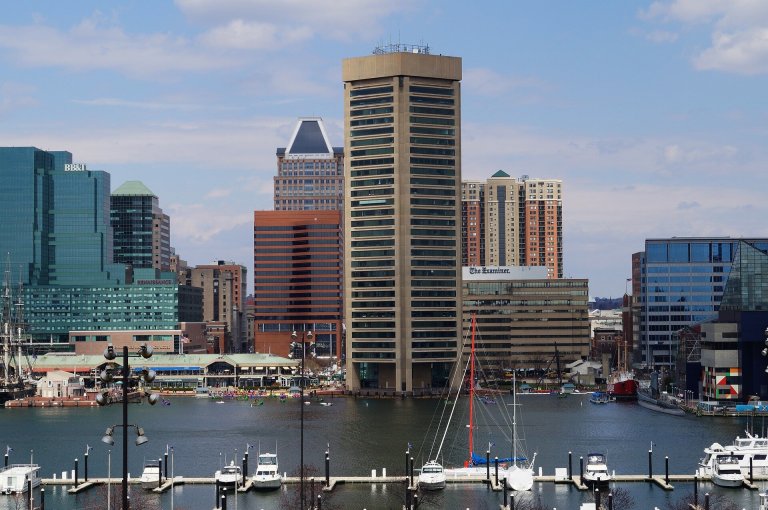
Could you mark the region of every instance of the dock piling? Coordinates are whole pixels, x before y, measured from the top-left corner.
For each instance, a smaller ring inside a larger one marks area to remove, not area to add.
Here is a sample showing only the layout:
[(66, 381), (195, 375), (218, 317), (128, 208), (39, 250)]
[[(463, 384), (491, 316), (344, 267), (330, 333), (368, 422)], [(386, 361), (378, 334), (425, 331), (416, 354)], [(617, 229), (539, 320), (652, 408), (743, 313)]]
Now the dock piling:
[(572, 453), (570, 450), (568, 453), (568, 481), (572, 480)]
[(710, 501), (710, 497), (709, 493), (705, 493), (704, 498), (705, 510), (709, 510), (710, 508), (710, 504), (709, 506)]
[(249, 450), (249, 446), (247, 446), (245, 450), (245, 451), (242, 463), (243, 465), (243, 469), (242, 467), (244, 478), (248, 478), (248, 468)]
[(164, 460), (163, 469), (161, 469), (161, 472), (163, 472), (163, 476), (168, 479), (168, 471), (167, 473), (168, 467), (168, 452), (166, 448), (166, 452), (164, 454)]
[(694, 474), (694, 506), (698, 507), (698, 476)]
[(653, 478), (652, 461), (652, 450), (648, 450), (648, 478), (651, 479)]
[(601, 506), (601, 495), (600, 490), (596, 488), (595, 491), (595, 497), (596, 507), (598, 510)]
[(45, 489), (43, 488), (41, 488), (40, 493), (40, 501), (41, 503), (40, 510), (45, 510)]
[[(222, 510), (226, 510), (227, 508), (227, 499), (226, 494), (222, 494), (221, 497), (221, 504), (220, 509)], [(224, 489), (223, 492), (226, 492), (226, 489)]]
[[(330, 487), (330, 463), (329, 452), (327, 449), (325, 452), (325, 483), (326, 487)], [(407, 470), (407, 465), (406, 468)]]
[(33, 493), (32, 482), (31, 480), (27, 480), (27, 504), (31, 509), (32, 507), (32, 497)]
[(486, 479), (489, 485), (490, 485), (491, 480), (490, 473), (490, 449), (486, 450)]
[(667, 456), (665, 456), (665, 482), (668, 486), (669, 484), (669, 457)]
[(583, 472), (584, 468), (583, 461), (583, 457), (580, 456), (579, 462), (580, 464), (580, 480), (583, 480)]
[(495, 456), (494, 458), (494, 462), (495, 468), (494, 466), (495, 472), (495, 484), (497, 487), (499, 483), (498, 466), (498, 456)]
[(74, 463), (74, 485), (76, 488), (79, 484), (78, 481), (79, 475), (78, 464), (78, 460), (79, 459), (75, 458)]
[(414, 468), (414, 458), (412, 457), (410, 457), (410, 486), (413, 486)]
[(162, 458), (157, 461), (159, 462), (158, 483), (158, 487), (162, 487), (163, 477), (163, 467), (164, 467)]
[(608, 510), (613, 510), (613, 495), (614, 494), (610, 493), (608, 495)]
[(319, 493), (317, 496), (317, 510), (322, 510), (322, 497)]
[(84, 455), (84, 481), (88, 483), (88, 459), (89, 455), (87, 449)]
[(508, 500), (508, 496), (507, 485), (508, 484), (504, 483), (503, 492), (503, 504), (504, 508), (507, 508)]
[(754, 457), (750, 456), (749, 461), (749, 477), (750, 483), (753, 483), (753, 458)]

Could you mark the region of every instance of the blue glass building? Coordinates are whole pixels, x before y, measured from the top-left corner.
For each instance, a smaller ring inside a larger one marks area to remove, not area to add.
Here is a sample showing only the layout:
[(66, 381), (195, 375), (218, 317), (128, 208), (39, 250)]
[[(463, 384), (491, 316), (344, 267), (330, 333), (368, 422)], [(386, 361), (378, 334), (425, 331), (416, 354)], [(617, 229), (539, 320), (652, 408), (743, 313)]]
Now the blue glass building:
[(678, 332), (686, 326), (711, 320), (716, 318), (727, 281), (741, 241), (763, 251), (768, 250), (768, 239), (741, 239), (726, 237), (713, 238), (686, 238), (648, 239), (645, 243), (645, 251), (632, 257), (640, 267), (633, 267), (633, 275), (639, 275), (640, 279), (637, 312), (637, 336), (635, 340), (636, 360), (646, 367), (671, 369), (675, 364), (678, 351)]
[(202, 319), (200, 290), (177, 286), (175, 275), (148, 269), (135, 271), (130, 282), (126, 282), (126, 265), (113, 262), (113, 236), (110, 224), (110, 176), (106, 171), (88, 171), (85, 165), (72, 163), (72, 153), (61, 151), (45, 151), (32, 147), (0, 147), (0, 252), (9, 283), (15, 288), (23, 286), (24, 314), (28, 334), (35, 340), (67, 342), (69, 330), (175, 329), (180, 321), (196, 322)]

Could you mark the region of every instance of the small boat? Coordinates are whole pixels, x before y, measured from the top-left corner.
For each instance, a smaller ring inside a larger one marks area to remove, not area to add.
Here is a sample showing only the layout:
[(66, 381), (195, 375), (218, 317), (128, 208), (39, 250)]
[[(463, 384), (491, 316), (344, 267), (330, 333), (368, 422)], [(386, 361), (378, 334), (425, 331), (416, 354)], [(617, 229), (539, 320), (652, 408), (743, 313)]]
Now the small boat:
[(329, 407), (327, 406), (331, 406), (334, 405), (330, 402), (320, 402), (320, 405), (322, 406)]
[(599, 391), (596, 391), (591, 394), (589, 401), (594, 404), (605, 404), (616, 401), (616, 398), (612, 396), (608, 393)]
[(277, 455), (272, 453), (258, 454), (258, 461), (256, 471), (252, 478), (252, 487), (257, 490), (270, 490), (280, 488), (282, 481), (282, 477), (279, 472)]
[(419, 488), (427, 490), (439, 490), (445, 488), (446, 484), (446, 475), (443, 466), (436, 461), (430, 461), (422, 466), (418, 479), (418, 484)]
[(606, 456), (601, 453), (589, 453), (587, 457), (587, 464), (584, 471), (583, 480), (587, 485), (598, 486), (607, 485), (612, 479), (612, 477), (608, 470)]
[(220, 470), (215, 472), (214, 478), (223, 486), (233, 486), (242, 485), (243, 479), (242, 471), (240, 466), (235, 465), (234, 461), (231, 461), (229, 465), (225, 466)]
[(152, 490), (160, 485), (161, 477), (160, 464), (159, 460), (154, 460), (145, 462), (143, 471), (140, 480), (142, 488), (146, 490)]
[(22, 494), (28, 490), (30, 480), (33, 489), (40, 485), (41, 480), (38, 472), (41, 468), (36, 464), (12, 464), (4, 468), (0, 469), (0, 493), (5, 494)]
[(712, 482), (721, 487), (742, 487), (744, 480), (744, 476), (741, 471), (738, 457), (734, 455), (725, 455), (717, 457), (712, 475)]

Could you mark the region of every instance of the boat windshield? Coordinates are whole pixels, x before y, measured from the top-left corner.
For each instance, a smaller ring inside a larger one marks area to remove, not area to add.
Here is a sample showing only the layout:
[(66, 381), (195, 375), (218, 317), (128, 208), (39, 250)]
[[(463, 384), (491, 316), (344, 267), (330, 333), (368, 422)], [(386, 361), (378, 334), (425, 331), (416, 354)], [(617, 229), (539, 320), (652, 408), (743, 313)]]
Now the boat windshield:
[(276, 465), (277, 461), (276, 457), (270, 456), (260, 456), (259, 459), (259, 464), (264, 465)]
[(429, 466), (431, 467), (426, 467), (422, 469), (423, 474), (424, 473), (442, 473), (443, 469), (439, 467), (435, 466)]

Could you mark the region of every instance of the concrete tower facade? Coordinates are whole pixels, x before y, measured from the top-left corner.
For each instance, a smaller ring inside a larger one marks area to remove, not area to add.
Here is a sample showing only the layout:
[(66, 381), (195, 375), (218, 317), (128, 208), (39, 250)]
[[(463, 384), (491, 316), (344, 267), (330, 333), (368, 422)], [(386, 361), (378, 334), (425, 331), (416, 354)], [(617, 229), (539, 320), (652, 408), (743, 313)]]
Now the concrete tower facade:
[(377, 50), (371, 56), (346, 59), (343, 63), (345, 114), (345, 208), (344, 223), (346, 259), (344, 265), (347, 383), (350, 388), (376, 388), (407, 393), (445, 385), (460, 348), (461, 228), (460, 188), (461, 178), (460, 98), (461, 58), (431, 55), (426, 47), (395, 45)]

